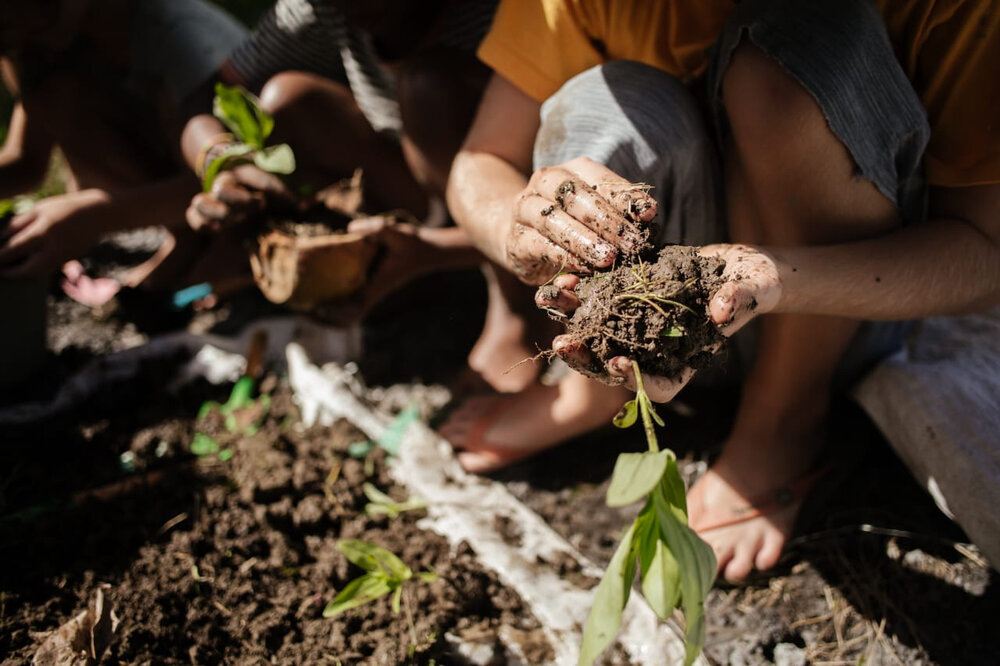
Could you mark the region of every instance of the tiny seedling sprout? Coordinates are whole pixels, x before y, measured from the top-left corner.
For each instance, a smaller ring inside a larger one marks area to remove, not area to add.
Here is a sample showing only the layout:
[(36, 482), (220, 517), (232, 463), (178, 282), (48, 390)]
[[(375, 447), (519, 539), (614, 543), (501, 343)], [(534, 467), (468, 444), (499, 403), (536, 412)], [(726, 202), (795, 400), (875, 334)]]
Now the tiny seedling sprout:
[(413, 579), (429, 583), (437, 580), (437, 576), (433, 571), (414, 572), (393, 553), (375, 544), (359, 540), (345, 539), (337, 542), (337, 547), (348, 560), (367, 572), (348, 583), (324, 609), (323, 617), (332, 618), (346, 611), (363, 605), (392, 593), (391, 608), (395, 614), (399, 614), (401, 606), (405, 609), (411, 640), (411, 646), (417, 645), (418, 641), (411, 608), (404, 584)]

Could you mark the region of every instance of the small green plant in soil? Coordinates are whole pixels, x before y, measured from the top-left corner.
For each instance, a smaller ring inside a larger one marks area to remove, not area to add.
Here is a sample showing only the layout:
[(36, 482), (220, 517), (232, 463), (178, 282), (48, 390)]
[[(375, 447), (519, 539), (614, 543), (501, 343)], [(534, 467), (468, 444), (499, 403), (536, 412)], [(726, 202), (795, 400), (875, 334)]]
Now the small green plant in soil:
[(392, 499), (392, 497), (378, 489), (375, 485), (366, 481), (361, 487), (369, 502), (365, 507), (365, 513), (369, 516), (385, 515), (390, 519), (394, 519), (404, 512), (423, 509), (427, 507), (427, 503), (421, 499), (413, 497), (401, 502)]
[(270, 173), (286, 175), (294, 172), (296, 166), (293, 150), (286, 144), (267, 146), (266, 142), (274, 128), (274, 119), (261, 106), (258, 98), (241, 87), (233, 87), (216, 83), (213, 113), (233, 134), (238, 141), (227, 146), (205, 166), (202, 181), (204, 191), (210, 191), (215, 179), (222, 170), (243, 163), (252, 163), (261, 169)]
[(664, 426), (644, 389), (638, 363), (632, 362), (637, 385), (636, 397), (625, 405), (613, 421), (617, 427), (628, 428), (641, 417), (649, 450), (644, 453), (625, 453), (618, 457), (607, 493), (607, 505), (614, 507), (625, 506), (645, 498), (644, 507), (623, 537), (596, 591), (592, 607), (585, 627), (579, 662), (580, 666), (591, 664), (612, 641), (620, 628), (622, 615), (638, 570), (642, 592), (653, 611), (662, 619), (667, 619), (675, 608), (682, 608), (685, 619), (685, 666), (692, 663), (704, 646), (704, 600), (715, 579), (716, 559), (711, 548), (688, 526), (685, 489), (677, 468), (676, 457), (669, 449), (660, 450), (654, 425)]
[(214, 401), (208, 401), (202, 404), (197, 415), (197, 420), (202, 421), (215, 411), (223, 416), (226, 430), (231, 433), (238, 432), (245, 435), (254, 435), (270, 410), (270, 396), (262, 393), (257, 399), (253, 398), (257, 380), (249, 376), (243, 376), (235, 384), (226, 403), (221, 404)]
[(437, 575), (430, 571), (415, 573), (393, 553), (375, 544), (361, 540), (345, 539), (337, 542), (337, 547), (349, 561), (367, 572), (348, 583), (324, 609), (323, 616), (329, 618), (376, 600), (388, 594), (392, 594), (391, 606), (394, 613), (399, 614), (402, 605), (405, 610), (411, 637), (411, 647), (418, 644), (412, 611), (404, 585), (409, 581), (414, 579), (428, 583), (437, 580)]

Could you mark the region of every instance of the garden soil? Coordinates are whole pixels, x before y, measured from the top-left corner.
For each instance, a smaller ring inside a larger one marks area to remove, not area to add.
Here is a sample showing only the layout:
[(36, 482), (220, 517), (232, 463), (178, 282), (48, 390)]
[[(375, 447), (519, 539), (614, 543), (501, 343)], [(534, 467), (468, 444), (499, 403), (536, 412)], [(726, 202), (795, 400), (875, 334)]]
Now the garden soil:
[[(229, 390), (195, 383), (177, 395), (163, 391), (175, 364), (168, 360), (145, 369), (145, 384), (107, 393), (70, 417), (0, 436), (0, 664), (27, 664), (48, 633), (88, 607), (100, 586), (120, 622), (102, 664), (332, 663), (359, 664), (460, 663), (445, 635), (496, 637), (502, 626), (531, 637), (538, 627), (519, 599), (480, 568), (469, 550), (451, 552), (443, 540), (418, 528), (419, 511), (390, 520), (364, 516), (360, 483), (366, 478), (401, 500), (406, 492), (390, 483), (379, 455), (368, 464), (345, 455), (346, 447), (359, 436), (348, 424), (305, 430), (298, 425), (282, 379), (267, 379), (263, 388), (274, 396), (267, 421), (256, 434), (231, 441), (232, 460), (198, 459), (188, 451), (199, 425), (194, 416), (205, 399), (224, 401)], [(829, 451), (836, 468), (809, 497), (794, 537), (777, 569), (735, 587), (718, 584), (708, 597), (706, 655), (711, 664), (995, 664), (1000, 630), (1000, 589), (995, 572), (966, 544), (967, 538), (939, 513), (863, 415), (849, 405), (840, 405)], [(474, 274), (421, 282), (370, 316), (361, 372), (371, 386), (447, 382), (457, 376), (483, 316), (483, 285)], [(587, 556), (606, 563), (635, 508), (609, 509), (602, 500), (617, 453), (643, 450), (641, 431), (607, 428), (503, 471), (496, 477)], [(180, 325), (226, 333), (273, 309), (251, 293), (226, 300), (220, 309), (150, 329), (121, 309), (95, 313), (55, 295), (50, 299), (50, 363), (45, 376), (21, 395), (44, 395), (86, 360), (106, 351), (142, 343), (150, 334)], [(437, 583), (408, 583), (417, 640), (413, 642), (405, 615), (393, 615), (386, 599), (331, 620), (322, 618), (323, 606), (358, 572), (334, 548), (337, 538), (365, 538), (396, 551), (413, 570), (432, 568), (439, 576)], [(660, 411), (667, 422), (660, 441), (678, 451), (687, 480), (698, 474), (722, 443), (736, 404), (735, 391), (692, 387)], [(546, 664), (545, 643), (527, 640), (529, 664)]]

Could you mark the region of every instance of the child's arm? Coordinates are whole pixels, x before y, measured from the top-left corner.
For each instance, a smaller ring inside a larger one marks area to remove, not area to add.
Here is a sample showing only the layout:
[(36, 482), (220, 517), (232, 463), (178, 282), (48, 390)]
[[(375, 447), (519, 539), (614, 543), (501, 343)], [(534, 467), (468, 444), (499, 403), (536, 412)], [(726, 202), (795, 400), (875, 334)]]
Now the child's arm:
[(37, 187), (45, 177), (52, 148), (53, 142), (36, 124), (31, 123), (20, 101), (15, 105), (10, 122), (6, 139), (0, 151), (0, 198), (6, 198), (29, 191)]

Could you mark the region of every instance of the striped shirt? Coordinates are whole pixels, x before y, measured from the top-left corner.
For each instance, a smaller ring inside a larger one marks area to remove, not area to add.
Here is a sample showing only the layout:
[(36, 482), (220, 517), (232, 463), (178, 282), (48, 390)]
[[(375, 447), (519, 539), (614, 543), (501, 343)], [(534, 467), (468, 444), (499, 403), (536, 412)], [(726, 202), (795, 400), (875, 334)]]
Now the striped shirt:
[[(258, 90), (273, 76), (283, 71), (296, 70), (310, 72), (348, 85), (360, 109), (376, 131), (400, 135), (402, 127), (393, 78), (390, 72), (380, 64), (370, 37), (363, 31), (350, 26), (332, 2), (321, 0), (279, 0), (261, 20), (247, 40), (230, 55), (230, 63), (250, 89)], [(473, 53), (489, 29), (498, 0), (459, 0), (448, 13), (436, 40), (438, 44)]]

